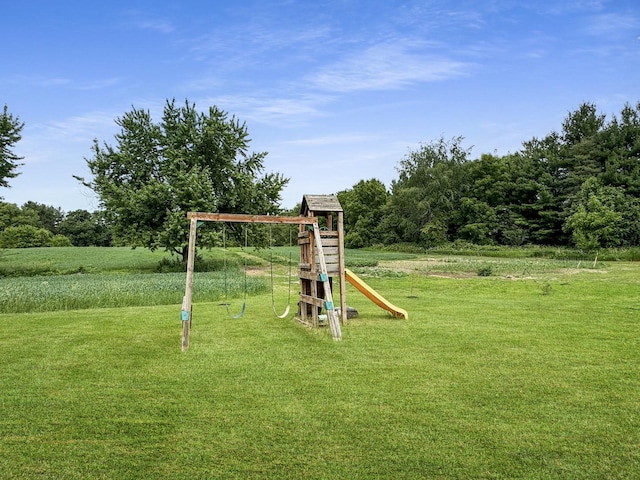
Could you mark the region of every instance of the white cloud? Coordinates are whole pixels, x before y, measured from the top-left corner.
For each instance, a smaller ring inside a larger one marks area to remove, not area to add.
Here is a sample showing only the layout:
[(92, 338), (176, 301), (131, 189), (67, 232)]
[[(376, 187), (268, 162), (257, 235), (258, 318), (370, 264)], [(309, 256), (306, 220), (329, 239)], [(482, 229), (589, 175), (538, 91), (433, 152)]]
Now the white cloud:
[(54, 76), (48, 77), (40, 75), (10, 75), (1, 80), (9, 84), (27, 86), (33, 88), (42, 88), (65, 87), (77, 90), (96, 90), (110, 87), (118, 84), (122, 81), (122, 77), (115, 77), (95, 80), (81, 81), (65, 77)]
[(36, 126), (39, 136), (45, 139), (58, 139), (63, 138), (86, 142), (86, 139), (100, 138), (100, 132), (115, 130), (116, 126), (114, 122), (115, 118), (120, 115), (107, 112), (90, 112), (85, 114), (74, 116), (64, 120), (45, 123)]
[(621, 37), (629, 35), (631, 33), (637, 33), (640, 23), (640, 19), (638, 16), (614, 12), (610, 13), (605, 13), (593, 16), (588, 21), (586, 29), (587, 33), (593, 36), (601, 37), (607, 39), (617, 39)]
[(91, 81), (84, 83), (80, 84), (77, 88), (79, 90), (97, 90), (110, 87), (116, 85), (120, 83), (122, 79), (118, 77), (109, 78)]
[(130, 27), (142, 30), (152, 31), (164, 34), (172, 33), (175, 29), (173, 23), (166, 19), (150, 17), (147, 13), (139, 11), (131, 11), (127, 14), (130, 18), (128, 24)]
[(150, 30), (156, 31), (162, 33), (172, 33), (175, 29), (174, 27), (169, 21), (157, 19), (148, 19), (146, 20), (142, 20), (137, 22), (136, 26), (141, 29)]
[[(181, 40), (179, 44), (192, 60), (215, 65), (216, 69), (235, 70), (242, 70), (255, 65), (270, 64), (274, 62), (288, 61), (290, 54), (299, 61), (303, 58), (311, 58), (318, 53), (320, 48), (325, 48), (336, 40), (331, 40), (329, 28), (322, 26), (300, 26), (272, 27), (268, 25), (261, 25), (255, 21), (240, 26), (235, 25), (233, 29), (221, 27), (195, 37)], [(305, 56), (307, 49), (312, 52)]]
[(308, 78), (308, 82), (323, 90), (343, 93), (361, 90), (384, 90), (401, 88), (412, 84), (442, 80), (461, 76), (467, 74), (474, 64), (472, 64), (418, 51), (410, 42), (400, 42), (398, 43), (379, 43), (359, 52), (351, 53), (338, 62), (328, 66)]
[(71, 85), (72, 81), (68, 78), (54, 76), (50, 77), (39, 75), (11, 75), (4, 77), (3, 81), (13, 85), (17, 85), (41, 88), (44, 88)]
[(325, 115), (319, 107), (329, 101), (330, 97), (314, 95), (303, 95), (288, 97), (279, 97), (263, 94), (261, 95), (230, 95), (204, 98), (197, 101), (197, 105), (202, 109), (206, 105), (216, 105), (223, 110), (235, 114), (242, 120), (251, 120), (270, 125), (285, 127), (293, 125), (300, 125), (309, 119)]
[(337, 145), (358, 143), (363, 142), (367, 142), (377, 137), (370, 134), (340, 134), (336, 135), (331, 135), (294, 140), (282, 142), (282, 144), (304, 146), (316, 146)]

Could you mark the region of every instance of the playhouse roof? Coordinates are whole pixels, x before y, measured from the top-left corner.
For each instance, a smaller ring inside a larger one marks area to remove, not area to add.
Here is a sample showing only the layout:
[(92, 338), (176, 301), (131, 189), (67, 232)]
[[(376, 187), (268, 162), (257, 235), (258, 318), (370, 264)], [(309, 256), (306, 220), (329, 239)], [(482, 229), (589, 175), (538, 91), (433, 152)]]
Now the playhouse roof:
[(304, 195), (303, 198), (300, 211), (301, 215), (307, 216), (312, 212), (316, 214), (326, 214), (332, 212), (342, 212), (343, 209), (338, 200), (337, 196), (333, 195)]

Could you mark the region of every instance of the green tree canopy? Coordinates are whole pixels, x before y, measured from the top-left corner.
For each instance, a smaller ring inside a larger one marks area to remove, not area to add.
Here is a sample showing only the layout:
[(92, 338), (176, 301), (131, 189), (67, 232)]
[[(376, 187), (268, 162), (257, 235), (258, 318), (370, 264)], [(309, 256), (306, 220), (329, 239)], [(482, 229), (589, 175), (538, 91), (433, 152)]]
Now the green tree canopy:
[(572, 215), (568, 217), (565, 227), (571, 234), (577, 247), (586, 250), (592, 250), (604, 247), (617, 247), (627, 244), (629, 240), (638, 236), (638, 216), (640, 212), (637, 199), (625, 195), (621, 187), (604, 186), (597, 178), (593, 177), (585, 181), (577, 197)]
[(1, 231), (9, 227), (15, 227), (24, 225), (28, 225), (36, 227), (41, 227), (38, 214), (35, 210), (27, 209), (22, 209), (15, 204), (4, 202), (0, 202), (0, 231)]
[(103, 217), (102, 212), (91, 213), (81, 209), (72, 211), (66, 214), (63, 221), (60, 223), (59, 228), (60, 233), (69, 239), (74, 246), (109, 246), (111, 238), (108, 228), (105, 224)]
[(465, 179), (463, 167), (471, 150), (462, 147), (463, 137), (455, 137), (448, 141), (441, 137), (438, 141), (423, 145), (416, 151), (411, 152), (399, 163), (399, 179), (391, 184), (392, 195), (388, 205), (388, 216), (385, 220), (383, 230), (385, 238), (389, 241), (411, 242), (432, 245), (446, 241), (453, 214), (458, 206), (461, 195), (465, 188)]
[(55, 234), (59, 233), (58, 229), (65, 216), (63, 211), (59, 208), (31, 201), (28, 201), (22, 205), (22, 210), (25, 214), (32, 211), (35, 212), (39, 220), (38, 226), (46, 229)]
[[(135, 108), (115, 121), (121, 128), (114, 146), (94, 141), (92, 157), (86, 161), (94, 177), (92, 181), (79, 180), (97, 193), (111, 225), (115, 240), (119, 243), (156, 249), (161, 248), (178, 253), (186, 262), (189, 225), (185, 214), (189, 211), (266, 214), (278, 214), (281, 191), (289, 180), (277, 173), (263, 174), (265, 153), (252, 153), (248, 151), (250, 141), (245, 123), (213, 106), (205, 113), (201, 113), (187, 101), (179, 108), (174, 100), (166, 102), (161, 121), (155, 124), (148, 111)], [(200, 235), (200, 246), (206, 246), (214, 241), (215, 235)]]
[(0, 115), (0, 187), (9, 187), (8, 179), (15, 178), (18, 174), (15, 170), (22, 165), (18, 162), (23, 158), (16, 155), (12, 150), (18, 141), (22, 138), (21, 134), (24, 124), (20, 122), (18, 117), (15, 117), (9, 113), (7, 105), (4, 105), (3, 111)]
[(344, 210), (345, 245), (350, 248), (359, 248), (381, 243), (379, 236), (380, 223), (388, 200), (389, 194), (384, 184), (376, 179), (359, 181), (352, 189), (339, 192), (337, 196)]
[(467, 160), (468, 151), (461, 147), (461, 137), (446, 141), (441, 138), (411, 153), (400, 162), (399, 178), (393, 182), (381, 236), (386, 243), (409, 242), (430, 246), (449, 241), (461, 240), (489, 244), (518, 245), (529, 243), (548, 245), (578, 244), (584, 248), (597, 248), (603, 246), (634, 246), (640, 244), (640, 228), (638, 220), (640, 197), (640, 102), (635, 106), (625, 105), (620, 115), (610, 121), (590, 103), (584, 103), (574, 111), (568, 113), (559, 130), (524, 142), (520, 151), (503, 156), (484, 154), (478, 159)]
[[(0, 233), (0, 248), (31, 248), (52, 246), (54, 240), (54, 236), (49, 230), (29, 225), (22, 225), (20, 226), (12, 226), (5, 229)], [(57, 242), (55, 246), (61, 246)]]

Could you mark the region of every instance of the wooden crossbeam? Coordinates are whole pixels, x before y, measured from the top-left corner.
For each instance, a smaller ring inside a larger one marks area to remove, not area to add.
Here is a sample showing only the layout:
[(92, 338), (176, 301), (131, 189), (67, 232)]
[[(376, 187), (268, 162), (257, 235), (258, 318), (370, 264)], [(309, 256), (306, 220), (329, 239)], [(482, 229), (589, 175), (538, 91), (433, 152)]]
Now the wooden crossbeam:
[(318, 221), (316, 217), (296, 216), (268, 215), (254, 215), (244, 214), (222, 213), (188, 212), (187, 219), (194, 219), (198, 221), (229, 222), (240, 223), (257, 223), (280, 224), (294, 224), (298, 225), (305, 224), (310, 225), (317, 224)]

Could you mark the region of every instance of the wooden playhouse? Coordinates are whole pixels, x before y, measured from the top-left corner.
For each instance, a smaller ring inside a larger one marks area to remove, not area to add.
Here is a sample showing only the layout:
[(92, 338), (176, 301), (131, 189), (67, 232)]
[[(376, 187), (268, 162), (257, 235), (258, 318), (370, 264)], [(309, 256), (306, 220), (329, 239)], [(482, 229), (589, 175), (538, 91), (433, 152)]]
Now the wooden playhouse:
[(344, 324), (346, 319), (345, 265), (344, 254), (344, 228), (343, 209), (335, 195), (304, 195), (301, 206), (300, 215), (304, 217), (317, 217), (319, 228), (315, 229), (308, 225), (301, 224), (298, 236), (298, 243), (300, 247), (300, 261), (299, 265), (300, 293), (298, 308), (298, 317), (301, 322), (316, 327), (323, 323), (321, 312), (326, 306), (327, 293), (324, 288), (327, 284), (332, 291), (337, 278), (340, 294), (340, 306), (339, 310), (340, 322)]

